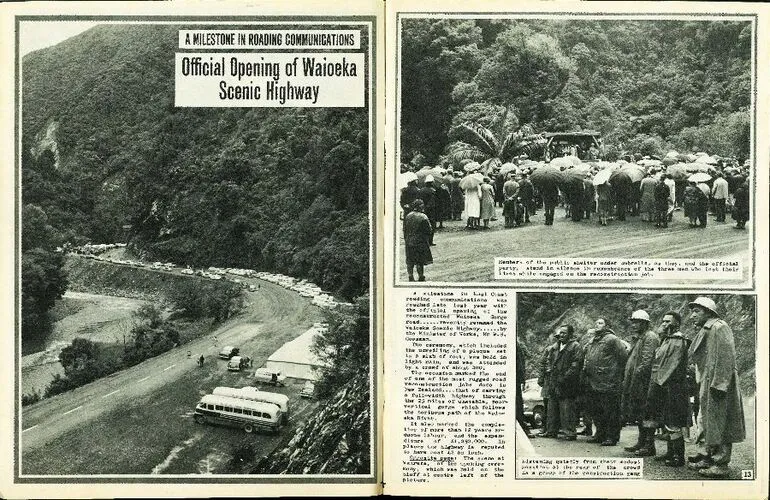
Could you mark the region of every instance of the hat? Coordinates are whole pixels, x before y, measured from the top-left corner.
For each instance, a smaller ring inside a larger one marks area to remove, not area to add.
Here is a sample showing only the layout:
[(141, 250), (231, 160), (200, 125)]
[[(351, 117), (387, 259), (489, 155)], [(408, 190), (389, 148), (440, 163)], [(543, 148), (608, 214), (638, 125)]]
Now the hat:
[(433, 176), (429, 174), (429, 175), (426, 176), (424, 182), (426, 183), (433, 182), (434, 180)]
[(699, 306), (711, 312), (718, 317), (719, 315), (715, 302), (711, 299), (707, 297), (701, 297), (703, 296), (697, 298), (693, 301), (688, 304), (691, 309), (694, 306)]
[(649, 322), (650, 320), (649, 314), (646, 311), (642, 310), (637, 310), (633, 312), (631, 316), (631, 320), (643, 320)]

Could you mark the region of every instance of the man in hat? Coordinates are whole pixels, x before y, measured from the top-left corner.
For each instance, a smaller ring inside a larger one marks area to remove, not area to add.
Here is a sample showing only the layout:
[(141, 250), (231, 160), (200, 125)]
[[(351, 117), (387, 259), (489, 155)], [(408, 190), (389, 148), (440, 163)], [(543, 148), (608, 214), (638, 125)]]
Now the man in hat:
[(621, 408), (622, 408), (623, 421), (632, 421), (637, 423), (638, 431), (638, 437), (635, 445), (625, 447), (625, 451), (632, 452), (638, 456), (655, 456), (655, 449), (654, 438), (655, 428), (644, 428), (642, 424), (648, 389), (650, 380), (652, 364), (656, 350), (660, 344), (659, 336), (650, 327), (650, 318), (647, 312), (641, 309), (633, 312), (631, 316), (631, 321), (633, 330), (631, 338), (632, 345), (625, 367)]
[(403, 211), (404, 217), (411, 211), (411, 204), (418, 198), (420, 194), (420, 190), (417, 184), (417, 178), (408, 182), (406, 187), (401, 190), (400, 200), (399, 201)]
[(667, 447), (666, 454), (655, 457), (654, 461), (663, 461), (667, 466), (680, 467), (684, 465), (684, 441), (683, 428), (689, 428), (691, 421), (687, 376), (688, 372), (688, 358), (687, 353), (689, 342), (680, 331), (681, 315), (673, 310), (663, 315), (658, 331), (662, 341), (660, 346), (655, 352), (645, 411), (643, 426), (651, 429), (662, 428)]
[(620, 435), (620, 407), (623, 377), (623, 371), (627, 358), (626, 346), (614, 333), (611, 329), (606, 328), (606, 322), (602, 319), (597, 321), (597, 327), (594, 331), (594, 336), (586, 346), (582, 373), (589, 392), (589, 398), (596, 426), (596, 434), (586, 442), (598, 443), (604, 446), (612, 446), (616, 445)]
[(433, 232), (432, 226), (427, 216), (423, 213), (424, 207), (424, 203), (421, 199), (417, 199), (411, 205), (411, 210), (404, 220), (403, 227), (405, 243), (407, 272), (409, 281), (414, 281), (414, 268), (417, 267), (418, 281), (425, 281), (424, 270), (424, 266), (433, 263), (432, 254), (430, 248), (430, 242)]
[(743, 441), (745, 437), (745, 424), (742, 401), (736, 364), (736, 354), (733, 333), (725, 321), (720, 318), (715, 302), (708, 297), (699, 297), (689, 304), (691, 312), (690, 318), (699, 330), (693, 339), (688, 352), (691, 362), (696, 366), (696, 378), (699, 383), (700, 422), (697, 442), (699, 446), (697, 455), (690, 458), (690, 467), (698, 470), (700, 474), (706, 477), (721, 478), (728, 474), (733, 443)]
[(576, 399), (580, 386), (580, 377), (582, 366), (583, 351), (579, 343), (574, 337), (574, 327), (569, 324), (564, 324), (559, 327), (557, 334), (558, 342), (553, 363), (551, 378), (551, 397), (549, 401), (548, 416), (549, 421), (553, 420), (559, 422), (560, 432), (564, 434), (564, 440), (576, 440)]
[(534, 192), (534, 187), (528, 177), (527, 173), (522, 173), (519, 182), (519, 197), (525, 209), (524, 222), (526, 223), (530, 223), (530, 215), (535, 215)]

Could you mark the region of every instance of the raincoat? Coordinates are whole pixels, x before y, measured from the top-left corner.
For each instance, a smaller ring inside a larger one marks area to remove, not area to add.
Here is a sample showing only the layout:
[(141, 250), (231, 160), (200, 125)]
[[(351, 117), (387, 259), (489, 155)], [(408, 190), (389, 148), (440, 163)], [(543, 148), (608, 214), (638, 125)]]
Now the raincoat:
[(745, 437), (745, 422), (736, 363), (736, 355), (733, 334), (726, 322), (719, 318), (710, 318), (694, 337), (688, 353), (691, 362), (695, 364), (699, 381), (700, 413), (702, 420), (703, 437), (708, 446), (713, 446), (743, 441)]
[(688, 342), (681, 332), (676, 332), (663, 339), (662, 343), (655, 353), (649, 387), (646, 413), (648, 417), (671, 428), (688, 427), (691, 423), (687, 378), (688, 360), (687, 354)]
[(597, 392), (621, 393), (623, 383), (623, 371), (627, 357), (626, 347), (620, 339), (611, 330), (607, 329), (595, 333), (594, 337), (586, 344), (583, 371), (583, 375), (587, 386)]
[(653, 361), (656, 350), (660, 344), (659, 336), (653, 330), (649, 330), (640, 336), (631, 349), (630, 353), (625, 366), (625, 372), (623, 381), (622, 412), (625, 417), (630, 420), (636, 419), (641, 420), (643, 416)]
[(552, 387), (551, 393), (560, 399), (573, 399), (577, 397), (580, 391), (580, 375), (582, 367), (583, 351), (578, 341), (573, 339), (571, 340), (560, 350), (558, 346), (555, 349), (551, 381)]

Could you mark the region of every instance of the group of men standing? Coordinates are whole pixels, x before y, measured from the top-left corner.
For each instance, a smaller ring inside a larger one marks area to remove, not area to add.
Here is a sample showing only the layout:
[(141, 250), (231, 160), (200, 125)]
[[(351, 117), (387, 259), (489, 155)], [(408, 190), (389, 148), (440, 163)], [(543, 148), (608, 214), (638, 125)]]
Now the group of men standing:
[[(733, 443), (745, 439), (745, 425), (737, 370), (733, 333), (725, 321), (721, 319), (714, 301), (706, 297), (699, 297), (689, 303), (691, 320), (698, 331), (690, 340), (680, 330), (682, 318), (677, 311), (668, 311), (663, 315), (657, 328), (652, 329), (649, 314), (641, 309), (633, 312), (630, 319), (633, 331), (628, 342), (620, 339), (601, 317), (581, 340), (576, 339), (573, 325), (563, 323), (556, 332), (557, 342), (544, 349), (539, 380), (546, 405), (546, 425), (540, 436), (576, 440), (579, 414), (583, 417), (584, 428), (581, 433), (590, 436), (588, 442), (609, 446), (618, 445), (622, 424), (634, 422), (638, 431), (636, 443), (623, 449), (639, 457), (651, 456), (669, 466), (680, 467), (685, 464), (685, 436), (693, 422), (693, 412), (697, 416), (698, 432), (696, 440), (698, 452), (689, 458), (688, 466), (706, 477), (720, 478), (727, 475)], [(667, 445), (667, 453), (656, 456), (656, 432), (660, 432)], [(698, 387), (695, 403), (691, 403), (688, 376), (693, 374)]]

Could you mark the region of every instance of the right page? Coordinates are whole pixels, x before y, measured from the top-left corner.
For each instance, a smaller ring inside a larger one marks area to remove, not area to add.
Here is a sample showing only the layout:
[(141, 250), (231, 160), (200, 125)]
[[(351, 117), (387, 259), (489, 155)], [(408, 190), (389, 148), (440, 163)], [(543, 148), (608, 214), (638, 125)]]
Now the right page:
[(384, 309), (385, 493), (410, 495), (581, 496), (666, 498), (767, 498), (767, 458), (768, 152), (768, 91), (759, 75), (767, 74), (768, 8), (751, 4), (647, 3), (422, 2), (387, 1), (387, 91)]

